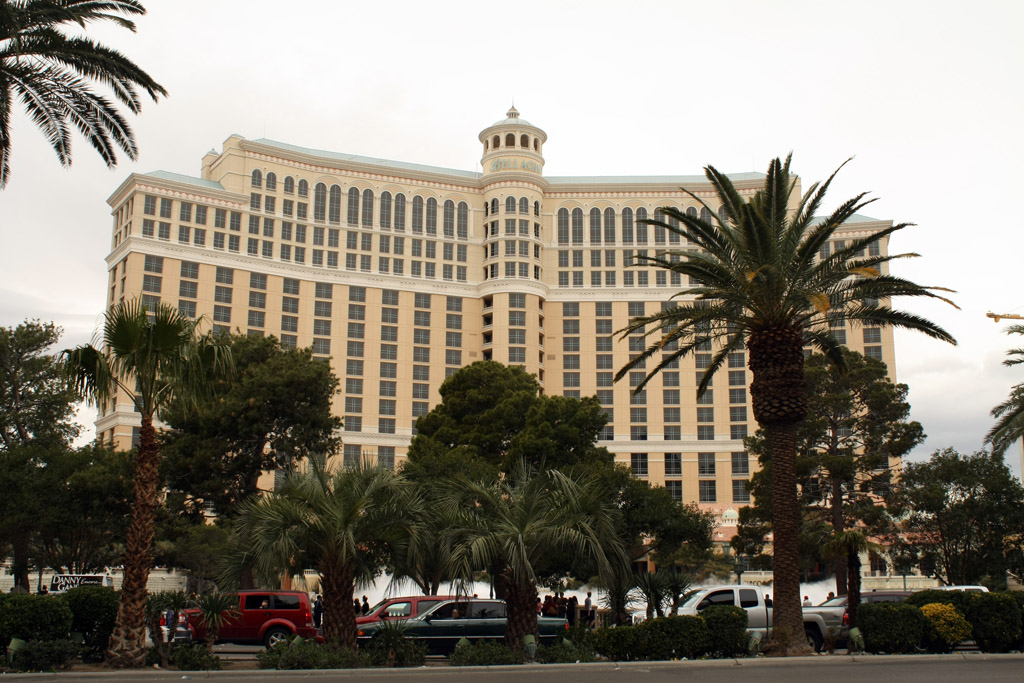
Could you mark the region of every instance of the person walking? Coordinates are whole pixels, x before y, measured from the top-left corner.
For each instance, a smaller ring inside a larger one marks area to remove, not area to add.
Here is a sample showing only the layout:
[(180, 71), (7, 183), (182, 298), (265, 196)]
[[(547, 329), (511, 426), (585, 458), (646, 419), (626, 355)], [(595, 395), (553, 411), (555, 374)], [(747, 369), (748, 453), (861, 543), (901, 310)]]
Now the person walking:
[(588, 590), (584, 603), (584, 615), (585, 623), (587, 628), (593, 628), (595, 617), (593, 609), (592, 592)]
[(370, 610), (370, 605), (368, 601), (368, 598), (365, 594), (362, 598), (361, 614), (365, 615), (368, 614)]
[(321, 627), (323, 611), (322, 595), (317, 594), (313, 606), (313, 618), (314, 626), (319, 629)]
[(803, 601), (802, 605), (805, 607), (809, 607), (812, 606), (812, 603), (809, 597), (810, 596), (805, 595)]

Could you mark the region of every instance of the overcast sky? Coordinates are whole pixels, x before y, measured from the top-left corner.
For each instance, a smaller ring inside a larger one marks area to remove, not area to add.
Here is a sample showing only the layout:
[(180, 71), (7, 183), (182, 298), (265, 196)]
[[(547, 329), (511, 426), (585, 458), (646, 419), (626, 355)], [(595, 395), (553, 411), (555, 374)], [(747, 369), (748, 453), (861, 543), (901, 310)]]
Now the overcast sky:
[[(107, 26), (91, 34), (128, 54), (170, 92), (133, 119), (141, 158), (108, 171), (81, 138), (75, 140), (73, 168), (62, 170), (44, 139), (21, 112), (14, 119), (13, 179), (0, 197), (0, 325), (15, 325), (28, 317), (55, 321), (64, 328), (66, 345), (88, 342), (102, 316), (111, 225), (106, 199), (130, 172), (165, 170), (198, 176), (202, 155), (233, 133), (327, 150), (479, 171), (478, 132), (503, 116), (513, 99), (524, 118), (547, 131), (546, 175), (696, 174), (709, 163), (726, 172), (764, 171), (770, 159), (794, 151), (794, 168), (808, 186), (854, 155), (833, 186), (830, 207), (864, 189), (879, 198), (866, 215), (918, 224), (895, 236), (890, 249), (922, 254), (894, 270), (922, 284), (951, 287), (960, 311), (939, 303), (905, 302), (911, 309), (940, 323), (960, 341), (956, 348), (915, 334), (897, 332), (897, 376), (909, 386), (914, 416), (929, 435), (915, 459), (947, 445), (968, 452), (978, 449), (991, 422), (988, 412), (1024, 376), (1001, 365), (1005, 350), (1016, 344), (984, 312), (1024, 312), (1019, 264), (1024, 254), (1019, 194), (1024, 184), (1024, 2), (1010, 1), (710, 2), (371, 2), (230, 0), (149, 0), (135, 35)], [(1019, 472), (1019, 452), (1007, 458)]]

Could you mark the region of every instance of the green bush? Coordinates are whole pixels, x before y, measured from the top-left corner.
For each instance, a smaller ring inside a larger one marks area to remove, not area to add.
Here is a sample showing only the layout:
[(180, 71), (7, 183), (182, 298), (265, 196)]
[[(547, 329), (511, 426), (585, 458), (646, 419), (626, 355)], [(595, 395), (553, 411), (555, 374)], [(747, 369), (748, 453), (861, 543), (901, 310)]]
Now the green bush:
[(503, 641), (485, 640), (480, 640), (476, 642), (459, 642), (449, 659), (451, 666), (477, 666), (523, 664), (523, 654), (512, 651)]
[(923, 642), (926, 625), (926, 620), (919, 607), (902, 603), (866, 603), (858, 607), (858, 625), (863, 632), (867, 651), (875, 653), (883, 652), (888, 654), (915, 652)]
[(169, 662), (179, 670), (186, 671), (200, 671), (221, 670), (222, 662), (218, 656), (209, 654), (204, 644), (200, 643), (183, 643), (172, 646)]
[(14, 653), (12, 660), (13, 667), (20, 671), (51, 671), (69, 668), (72, 661), (79, 656), (80, 648), (69, 640), (60, 639), (58, 640), (36, 640), (28, 642)]
[(1014, 648), (1021, 636), (1022, 617), (1021, 612), (1013, 598), (1001, 593), (970, 593), (964, 615), (972, 626), (972, 635), (979, 648), (986, 652), (1006, 652)]
[(905, 600), (905, 604), (921, 607), (927, 604), (944, 604), (951, 605), (957, 609), (961, 614), (966, 614), (968, 598), (969, 594), (962, 591), (948, 591), (932, 589), (914, 592)]
[(744, 609), (730, 605), (714, 605), (704, 609), (701, 615), (707, 625), (709, 636), (709, 642), (708, 653), (716, 657), (732, 657), (747, 651), (748, 638), (747, 634), (748, 616)]
[(71, 632), (83, 634), (83, 659), (87, 661), (102, 661), (116, 620), (118, 595), (112, 588), (101, 586), (81, 586), (67, 591), (61, 597), (68, 605), (72, 614)]
[(708, 626), (703, 617), (697, 616), (670, 616), (646, 621), (637, 626), (642, 651), (641, 658), (650, 660), (693, 659), (706, 653), (711, 643)]
[(614, 661), (626, 661), (642, 659), (640, 651), (642, 647), (642, 642), (637, 626), (620, 626), (618, 627), (603, 627), (593, 631), (593, 646), (595, 651), (604, 658)]
[(374, 666), (399, 667), (421, 666), (425, 662), (427, 651), (426, 645), (416, 640), (405, 636), (406, 624), (401, 621), (385, 621), (369, 641), (362, 649)]
[(1017, 604), (1018, 608), (1021, 612), (1022, 618), (1022, 630), (1021, 635), (1018, 639), (1014, 649), (1020, 650), (1024, 650), (1024, 591), (1009, 591), (1001, 593), (1009, 597)]
[(927, 621), (924, 642), (927, 649), (932, 652), (943, 653), (952, 651), (958, 643), (971, 636), (971, 625), (957, 609), (951, 605), (938, 603), (930, 603), (920, 608)]
[(365, 655), (336, 644), (329, 643), (321, 645), (311, 640), (296, 640), (277, 644), (274, 648), (257, 653), (257, 664), (260, 669), (292, 670), (303, 669), (349, 669), (369, 666), (369, 658)]
[(553, 644), (539, 647), (536, 660), (543, 663), (562, 663), (591, 662), (596, 659), (593, 632), (580, 623), (565, 631), (564, 637), (560, 638)]
[(66, 602), (56, 597), (41, 595), (19, 594), (8, 595), (0, 608), (0, 643), (7, 645), (13, 636), (26, 641), (55, 641), (67, 639), (71, 631), (72, 613)]

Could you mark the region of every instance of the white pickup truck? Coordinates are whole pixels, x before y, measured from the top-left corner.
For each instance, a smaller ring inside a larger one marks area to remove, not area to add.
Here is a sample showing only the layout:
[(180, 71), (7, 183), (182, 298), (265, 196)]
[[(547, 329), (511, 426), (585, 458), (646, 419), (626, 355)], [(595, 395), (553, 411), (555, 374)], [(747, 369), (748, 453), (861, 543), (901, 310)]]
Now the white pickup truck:
[[(748, 630), (758, 634), (762, 637), (768, 637), (772, 624), (772, 608), (765, 603), (763, 587), (748, 585), (722, 585), (701, 588), (691, 595), (682, 605), (679, 613), (685, 615), (697, 615), (706, 608), (713, 605), (728, 605), (740, 607), (747, 611), (748, 619)], [(822, 650), (825, 635), (833, 628), (837, 635), (843, 635), (846, 607), (803, 607), (804, 628), (808, 643), (816, 652)]]

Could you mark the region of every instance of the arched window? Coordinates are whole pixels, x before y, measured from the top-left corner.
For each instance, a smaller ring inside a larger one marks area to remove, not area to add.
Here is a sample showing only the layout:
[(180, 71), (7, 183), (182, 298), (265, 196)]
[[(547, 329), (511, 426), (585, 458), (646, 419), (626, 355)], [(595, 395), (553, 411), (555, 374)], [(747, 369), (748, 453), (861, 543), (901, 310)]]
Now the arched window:
[(529, 149), (529, 138), (526, 134), (522, 134), (520, 140), (520, 146), (524, 149)]
[(251, 187), (262, 187), (262, 173), (258, 169), (252, 170), (251, 181)]
[(374, 200), (374, 192), (370, 189), (365, 189), (363, 192), (362, 221), (362, 227), (373, 227)]
[[(654, 238), (655, 244), (664, 244), (666, 241), (666, 229), (661, 225), (656, 224), (654, 226)], [(656, 209), (654, 213), (654, 220), (656, 221), (665, 222), (665, 216), (660, 209)]]
[(515, 147), (515, 135), (512, 133), (508, 133), (505, 138), (505, 147)]
[(634, 216), (633, 209), (627, 207), (623, 209), (622, 216), (622, 244), (633, 244), (634, 238)]
[(400, 193), (395, 195), (394, 206), (394, 229), (397, 231), (405, 231), (406, 207), (406, 199), (404, 195)]
[(340, 223), (341, 200), (342, 194), (340, 186), (336, 185), (331, 185), (329, 193), (329, 197), (328, 218), (329, 222), (336, 224)]
[(725, 205), (721, 205), (718, 210), (718, 214), (721, 222), (728, 224), (729, 220), (729, 216), (728, 211)]
[(540, 215), (540, 205), (539, 201), (535, 201), (533, 207), (534, 205), (534, 216), (539, 217)]
[(359, 221), (359, 207), (360, 191), (355, 187), (350, 187), (347, 197), (348, 198), (347, 213), (347, 221), (348, 225), (357, 226)]
[(508, 196), (505, 201), (505, 212), (514, 214), (516, 211), (516, 200), (513, 196)]
[(391, 212), (392, 196), (389, 192), (385, 191), (381, 193), (380, 204), (380, 226), (383, 228), (391, 228)]
[(415, 233), (422, 234), (423, 230), (423, 221), (424, 205), (422, 197), (417, 195), (413, 197), (412, 206), (412, 232)]
[(308, 182), (304, 179), (300, 179), (298, 183), (298, 195), (301, 197), (308, 197), (309, 192), (308, 187), (309, 187)]
[(267, 191), (276, 191), (276, 187), (277, 183), (276, 174), (272, 172), (267, 172), (265, 180), (265, 186)]
[(584, 242), (584, 218), (582, 209), (576, 207), (572, 212), (571, 233), (573, 245), (582, 245)]
[(646, 208), (641, 207), (636, 210), (636, 244), (647, 244), (648, 234), (647, 224), (643, 222), (647, 220), (648, 216)]
[(590, 210), (590, 244), (595, 245), (600, 245), (602, 236), (601, 225), (601, 210), (595, 207)]
[(491, 214), (496, 215), (499, 210), (499, 202), (497, 198), (493, 198), (491, 201)]
[[(680, 236), (677, 232), (669, 231), (668, 238), (670, 244), (680, 244)], [(672, 227), (677, 229), (680, 227), (679, 220), (671, 215), (667, 217), (667, 223)]]
[(425, 231), (428, 235), (437, 235), (437, 202), (435, 198), (432, 197), (427, 199), (426, 206)]
[(465, 202), (460, 202), (457, 209), (457, 235), (459, 239), (468, 239), (468, 204)]
[(443, 207), (443, 235), (452, 239), (455, 235), (455, 203), (451, 200), (445, 200)]
[(569, 245), (569, 211), (565, 208), (560, 208), (557, 214), (557, 237), (559, 245)]
[(519, 213), (525, 215), (529, 215), (529, 200), (525, 197), (521, 197), (519, 201)]
[(606, 208), (604, 215), (604, 223), (605, 243), (609, 245), (615, 244), (616, 235), (615, 214), (614, 209), (610, 208)]
[(700, 211), (700, 219), (708, 223), (711, 223), (713, 219), (711, 213), (707, 207), (702, 207)]
[(286, 194), (293, 194), (295, 190), (295, 184), (294, 179), (290, 176), (286, 176), (283, 182), (283, 189)]
[(313, 214), (314, 220), (324, 222), (326, 214), (327, 186), (323, 183), (318, 183), (314, 189), (314, 201)]
[(539, 152), (539, 138), (534, 138), (533, 142), (533, 146), (534, 150)]
[(492, 146), (495, 150), (496, 149), (500, 148), (500, 136), (496, 134), (496, 135), (493, 136), (492, 142)]
[(485, 149), (485, 154), (489, 149), (489, 139), (485, 139), (484, 141)]

